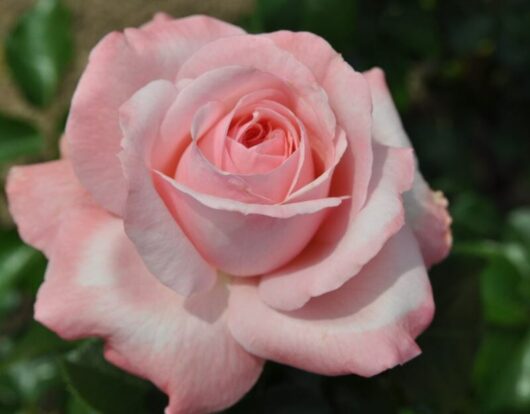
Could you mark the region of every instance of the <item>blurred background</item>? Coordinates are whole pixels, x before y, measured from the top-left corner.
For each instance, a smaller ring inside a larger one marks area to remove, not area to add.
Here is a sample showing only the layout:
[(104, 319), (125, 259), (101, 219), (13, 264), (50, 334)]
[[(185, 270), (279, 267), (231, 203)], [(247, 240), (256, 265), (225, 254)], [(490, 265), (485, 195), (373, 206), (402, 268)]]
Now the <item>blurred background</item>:
[[(418, 339), (424, 354), (406, 365), (369, 379), (352, 376), (325, 378), (269, 362), (255, 389), (227, 413), (530, 413), (530, 4), (529, 0), (247, 0), (129, 0), (125, 1), (91, 0), (0, 0), (0, 178), (2, 187), (10, 165), (39, 162), (58, 157), (57, 143), (64, 125), (71, 96), (91, 48), (109, 31), (140, 25), (162, 10), (176, 17), (202, 12), (239, 24), (251, 33), (284, 29), (312, 31), (326, 38), (358, 71), (377, 66), (383, 67), (407, 130), (413, 142), (423, 173), (434, 188), (443, 190), (450, 200), (455, 244), (450, 258), (430, 271), (438, 311), (432, 326)], [(31, 319), (33, 302), (47, 263), (41, 254), (22, 244), (15, 231), (2, 195), (0, 202), (0, 414), (24, 413), (109, 414), (161, 413), (167, 399), (150, 384), (113, 368), (102, 359), (99, 340), (66, 343)]]

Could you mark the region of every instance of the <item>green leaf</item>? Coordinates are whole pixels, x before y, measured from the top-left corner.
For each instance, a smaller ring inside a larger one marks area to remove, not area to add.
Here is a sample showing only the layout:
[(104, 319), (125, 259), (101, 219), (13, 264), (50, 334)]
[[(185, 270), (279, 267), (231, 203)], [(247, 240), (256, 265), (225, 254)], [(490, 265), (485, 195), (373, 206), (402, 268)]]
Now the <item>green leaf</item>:
[(527, 301), (530, 301), (530, 208), (528, 207), (518, 209), (514, 210), (509, 214), (506, 229), (506, 238), (514, 243), (514, 245), (519, 246), (519, 249), (514, 249), (511, 256), (512, 260), (516, 261), (516, 264), (521, 273), (522, 279), (519, 288), (521, 295), (525, 297)]
[(505, 349), (503, 365), (496, 374), (497, 378), (488, 393), (483, 396), (483, 403), (486, 412), (496, 413), (505, 412), (529, 413), (530, 409), (530, 331), (523, 340), (515, 348)]
[(75, 397), (81, 400), (91, 409), (100, 413), (127, 414), (144, 412), (142, 409), (145, 397), (152, 387), (149, 383), (128, 375), (106, 362), (102, 356), (103, 348), (98, 341), (89, 341), (78, 348), (68, 353), (61, 363), (64, 377), (70, 389)]
[(508, 233), (507, 237), (524, 245), (530, 253), (530, 207), (526, 207), (515, 210), (510, 213), (508, 217)]
[(67, 414), (98, 414), (98, 412), (89, 406), (82, 400), (74, 395), (72, 395), (68, 402), (67, 410)]
[(464, 192), (455, 198), (451, 206), (451, 214), (454, 220), (454, 231), (456, 240), (474, 240), (478, 237), (497, 237), (500, 228), (499, 223), (501, 219), (500, 215), (493, 203), (483, 196), (469, 192)]
[(459, 242), (454, 245), (453, 252), (454, 254), (479, 257), (486, 260), (495, 260), (502, 258), (510, 262), (519, 272), (523, 276), (530, 275), (530, 258), (521, 244), (512, 242), (497, 242), (489, 240), (473, 240), (475, 241), (463, 242)]
[[(15, 284), (35, 284), (40, 283), (43, 274), (46, 261), (42, 254), (36, 250), (22, 243), (14, 231), (0, 233), (0, 295), (7, 289)], [(37, 279), (36, 282), (32, 279)]]
[(4, 368), (20, 361), (26, 361), (40, 357), (58, 353), (70, 349), (75, 346), (75, 342), (68, 342), (61, 339), (55, 334), (37, 322), (32, 321), (26, 329), (23, 335), (14, 342), (13, 350), (0, 363), (0, 371)]
[[(3, 327), (3, 319), (9, 315), (18, 307), (19, 307), (22, 300), (22, 296), (18, 290), (14, 289), (10, 289), (0, 292), (0, 323)], [(8, 340), (8, 338), (0, 338), (0, 355), (2, 355), (2, 340)]]
[(0, 414), (11, 414), (16, 412), (16, 408), (20, 405), (20, 401), (21, 397), (13, 380), (9, 375), (0, 375)]
[(507, 358), (514, 354), (523, 338), (523, 334), (509, 330), (491, 328), (485, 333), (475, 360), (473, 372), (473, 379), (475, 386), (483, 400), (487, 399), (496, 383), (500, 373), (506, 365)]
[(7, 61), (16, 82), (28, 100), (38, 106), (46, 106), (52, 99), (58, 87), (60, 81), (73, 55), (73, 41), (71, 33), (69, 12), (65, 9), (59, 0), (38, 0), (33, 8), (23, 15), (8, 36), (6, 42), (6, 53)]
[(519, 292), (519, 288), (521, 281), (521, 276), (517, 269), (510, 261), (503, 257), (499, 257), (492, 260), (481, 274), (481, 295), (483, 303), (485, 320), (491, 323), (503, 326), (526, 326), (530, 321), (530, 308), (521, 296)]
[(18, 157), (37, 154), (43, 149), (44, 142), (42, 137), (38, 131), (31, 125), (25, 121), (0, 114), (0, 163), (8, 162)]
[(56, 388), (61, 383), (56, 361), (46, 358), (36, 358), (38, 359), (25, 360), (19, 361), (8, 368), (8, 376), (12, 381), (16, 388), (17, 392), (26, 403), (34, 403), (40, 399), (52, 388)]

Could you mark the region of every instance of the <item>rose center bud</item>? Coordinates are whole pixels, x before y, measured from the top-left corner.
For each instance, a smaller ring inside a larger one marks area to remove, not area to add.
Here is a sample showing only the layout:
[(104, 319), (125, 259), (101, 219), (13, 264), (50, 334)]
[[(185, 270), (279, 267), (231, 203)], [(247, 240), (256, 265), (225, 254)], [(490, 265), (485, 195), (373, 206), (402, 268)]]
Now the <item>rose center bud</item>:
[(227, 136), (230, 139), (242, 145), (246, 148), (255, 150), (260, 154), (271, 156), (278, 156), (284, 158), (289, 156), (295, 151), (299, 144), (299, 138), (297, 132), (286, 118), (272, 109), (266, 108), (257, 108), (251, 113), (241, 116), (232, 120)]
[[(297, 165), (304, 164), (312, 171), (312, 162), (301, 155), (299, 149), (303, 133), (303, 126), (291, 110), (279, 102), (269, 99), (255, 99), (263, 97), (258, 94), (251, 94), (246, 97), (230, 112), (218, 118), (219, 111), (215, 104), (207, 104), (204, 111), (198, 111), (197, 124), (210, 125), (203, 120), (211, 118), (211, 127), (206, 126), (195, 137), (196, 147), (211, 166), (225, 173), (248, 176), (268, 174), (283, 167), (288, 162), (288, 168), (277, 173), (283, 175), (282, 181), (286, 187), (296, 179)], [(178, 167), (177, 179), (185, 179), (188, 185), (192, 183), (182, 175), (190, 174), (197, 169), (181, 171), (191, 160), (193, 150), (190, 146), (184, 155)], [(280, 202), (286, 195), (287, 187), (271, 199), (267, 194), (259, 202)], [(201, 182), (201, 191), (205, 187)], [(212, 193), (218, 195), (217, 190)]]
[(251, 148), (259, 145), (267, 141), (273, 141), (277, 145), (266, 145), (266, 151), (259, 151), (273, 155), (281, 155), (286, 156), (290, 155), (297, 145), (292, 139), (288, 139), (285, 130), (285, 126), (279, 124), (258, 110), (256, 110), (252, 113), (233, 121), (228, 133), (228, 137), (241, 144), (247, 148)]
[(259, 144), (268, 138), (272, 128), (270, 121), (256, 120), (260, 113), (255, 112), (252, 117), (246, 117), (246, 123), (234, 127), (230, 134), (238, 142), (249, 148)]
[(258, 144), (267, 139), (268, 135), (270, 131), (270, 126), (268, 125), (264, 127), (262, 124), (256, 123), (251, 126), (243, 133), (241, 137), (238, 138), (240, 142), (248, 148), (250, 148)]

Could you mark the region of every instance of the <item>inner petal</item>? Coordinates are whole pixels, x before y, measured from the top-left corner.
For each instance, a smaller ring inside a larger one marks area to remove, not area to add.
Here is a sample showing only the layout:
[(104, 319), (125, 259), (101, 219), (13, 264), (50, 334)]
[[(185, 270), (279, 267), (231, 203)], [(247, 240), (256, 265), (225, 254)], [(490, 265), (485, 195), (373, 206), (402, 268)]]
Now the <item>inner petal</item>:
[(266, 140), (271, 129), (271, 125), (270, 122), (263, 123), (261, 122), (253, 122), (245, 125), (238, 133), (236, 137), (236, 141), (242, 143), (245, 147), (250, 148), (261, 143)]
[(207, 194), (236, 199), (242, 201), (252, 199), (261, 204), (280, 203), (292, 192), (314, 179), (314, 170), (311, 151), (305, 126), (291, 108), (293, 103), (285, 92), (272, 89), (262, 89), (242, 96), (228, 113), (227, 104), (222, 101), (208, 101), (195, 111), (191, 132), (192, 145), (182, 154), (175, 176), (177, 181)]
[(250, 150), (240, 143), (234, 140), (230, 139), (226, 143), (228, 156), (224, 158), (223, 170), (230, 173), (249, 175), (265, 174), (279, 167), (284, 161), (284, 157), (281, 155), (277, 155), (261, 154), (255, 151)]
[(276, 156), (281, 156), (285, 157), (287, 155), (286, 150), (285, 141), (286, 143), (285, 131), (277, 129), (271, 132), (267, 140), (262, 142), (262, 143), (251, 148), (250, 151), (255, 152), (260, 154), (264, 154)]
[[(228, 132), (228, 137), (243, 145), (249, 149), (255, 149), (261, 154), (290, 156), (299, 146), (300, 136), (300, 132), (296, 126), (298, 126), (298, 121), (290, 111), (282, 105), (276, 102), (269, 100), (264, 100), (242, 110), (244, 111), (241, 115), (235, 114)], [(275, 141), (275, 145), (268, 145), (269, 141)]]

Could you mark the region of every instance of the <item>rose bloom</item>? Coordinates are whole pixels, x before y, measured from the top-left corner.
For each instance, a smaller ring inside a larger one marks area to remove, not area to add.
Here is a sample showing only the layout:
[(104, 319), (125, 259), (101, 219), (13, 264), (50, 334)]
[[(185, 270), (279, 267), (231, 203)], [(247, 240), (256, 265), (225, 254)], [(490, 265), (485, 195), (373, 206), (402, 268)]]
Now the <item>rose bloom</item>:
[(105, 339), (105, 359), (125, 370), (150, 380), (170, 396), (167, 413), (212, 412), (232, 405), (251, 388), (267, 359), (324, 375), (355, 374), (369, 377), (419, 355), (415, 339), (432, 320), (434, 306), (426, 268), (446, 257), (451, 243), (447, 203), (441, 193), (432, 192), (418, 171), (414, 156), (380, 69), (358, 73), (323, 39), (311, 33), (278, 32), (252, 36), (232, 25), (202, 15), (175, 20), (159, 14), (143, 27), (109, 34), (93, 49), (72, 101), (60, 160), (12, 169), (7, 186), (10, 208), (23, 240), (45, 253), (50, 262), (35, 305), (35, 318), (67, 340), (95, 336)]

